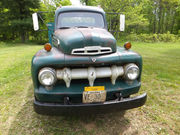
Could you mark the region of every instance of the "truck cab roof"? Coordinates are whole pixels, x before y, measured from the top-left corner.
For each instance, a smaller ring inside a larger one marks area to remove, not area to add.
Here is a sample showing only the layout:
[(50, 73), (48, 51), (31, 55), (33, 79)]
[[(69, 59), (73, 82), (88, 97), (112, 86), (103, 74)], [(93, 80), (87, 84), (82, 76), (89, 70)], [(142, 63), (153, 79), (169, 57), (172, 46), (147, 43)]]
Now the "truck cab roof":
[(85, 11), (98, 12), (103, 14), (104, 16), (105, 13), (103, 9), (99, 7), (89, 6), (63, 6), (58, 8), (57, 8), (55, 12), (55, 15), (57, 15), (61, 12), (74, 11)]

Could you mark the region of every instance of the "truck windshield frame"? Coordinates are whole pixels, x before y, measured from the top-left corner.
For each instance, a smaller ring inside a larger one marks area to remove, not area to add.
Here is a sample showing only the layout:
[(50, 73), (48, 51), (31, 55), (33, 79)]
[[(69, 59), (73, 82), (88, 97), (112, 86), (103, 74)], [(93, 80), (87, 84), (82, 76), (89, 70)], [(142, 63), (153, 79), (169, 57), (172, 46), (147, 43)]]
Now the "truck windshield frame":
[(102, 14), (97, 12), (78, 11), (70, 11), (68, 12), (63, 12), (58, 15), (56, 23), (56, 28), (58, 29), (65, 28), (78, 27), (83, 28), (92, 27), (101, 28), (105, 28), (105, 23), (104, 18)]

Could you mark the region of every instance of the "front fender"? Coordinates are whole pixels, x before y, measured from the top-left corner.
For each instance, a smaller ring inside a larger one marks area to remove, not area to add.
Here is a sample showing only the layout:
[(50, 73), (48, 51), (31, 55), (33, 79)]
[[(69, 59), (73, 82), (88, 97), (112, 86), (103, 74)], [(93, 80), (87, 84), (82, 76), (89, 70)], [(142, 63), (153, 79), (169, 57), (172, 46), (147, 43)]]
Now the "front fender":
[(63, 67), (64, 65), (64, 54), (56, 48), (54, 47), (53, 46), (50, 52), (48, 52), (43, 49), (40, 50), (33, 56), (31, 64), (31, 71), (32, 77), (34, 88), (37, 88), (38, 86), (38, 76), (37, 78), (39, 70), (43, 67)]

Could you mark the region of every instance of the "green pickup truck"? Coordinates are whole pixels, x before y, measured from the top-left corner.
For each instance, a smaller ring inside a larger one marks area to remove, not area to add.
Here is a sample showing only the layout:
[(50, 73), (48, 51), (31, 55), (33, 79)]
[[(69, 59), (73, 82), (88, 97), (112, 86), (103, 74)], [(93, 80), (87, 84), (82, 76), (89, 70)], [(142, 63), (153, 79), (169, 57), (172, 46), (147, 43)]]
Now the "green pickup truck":
[[(146, 101), (147, 96), (146, 93), (138, 96), (130, 96), (133, 94), (138, 93), (141, 85), (142, 61), (142, 57), (131, 50), (131, 44), (127, 42), (123, 47), (117, 46), (116, 40), (110, 32), (108, 32), (105, 14), (102, 8), (98, 7), (80, 6), (82, 7), (67, 6), (63, 7), (59, 7), (55, 12), (55, 21), (49, 26), (49, 33), (50, 43), (46, 43), (43, 48), (36, 53), (32, 59), (32, 66), (31, 70), (34, 89), (34, 111), (40, 114), (54, 115), (72, 113), (91, 113), (91, 111), (98, 113), (109, 112), (129, 109), (142, 106)], [(33, 13), (33, 17), (34, 31), (39, 29), (37, 13)]]

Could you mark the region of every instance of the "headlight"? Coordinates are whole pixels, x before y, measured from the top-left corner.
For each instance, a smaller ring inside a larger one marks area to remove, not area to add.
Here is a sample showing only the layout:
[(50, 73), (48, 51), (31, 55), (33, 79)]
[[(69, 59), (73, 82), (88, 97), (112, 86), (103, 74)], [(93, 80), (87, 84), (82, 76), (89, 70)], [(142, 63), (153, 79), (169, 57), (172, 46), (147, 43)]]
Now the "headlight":
[(51, 68), (44, 68), (40, 70), (38, 77), (39, 81), (42, 85), (49, 86), (53, 85), (56, 81), (57, 80), (55, 70)]
[(127, 64), (125, 67), (125, 78), (129, 80), (134, 80), (138, 78), (139, 74), (139, 67), (136, 65), (132, 63), (131, 64)]

